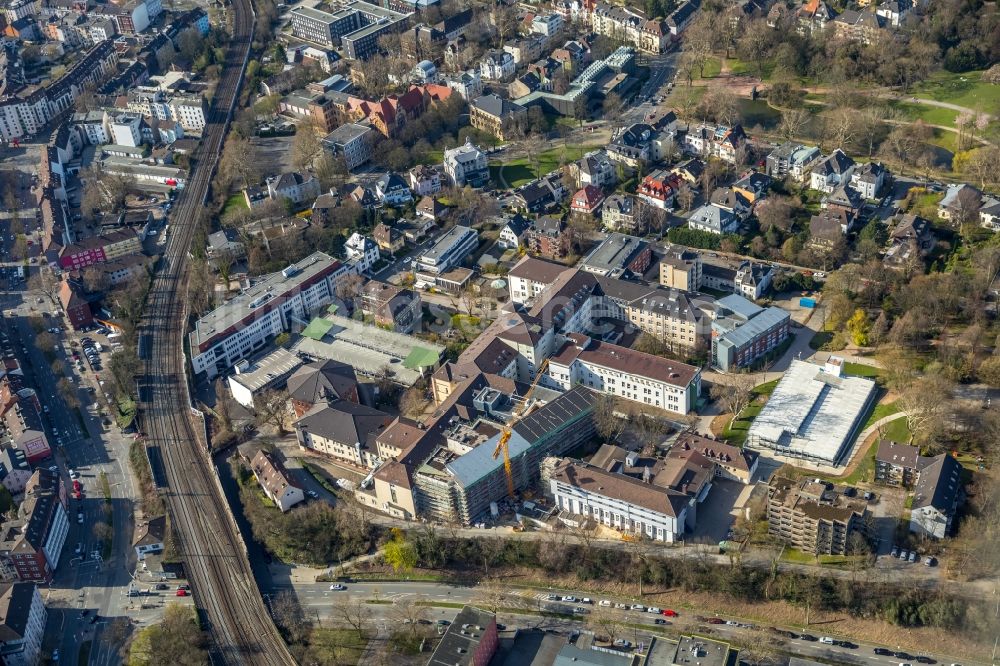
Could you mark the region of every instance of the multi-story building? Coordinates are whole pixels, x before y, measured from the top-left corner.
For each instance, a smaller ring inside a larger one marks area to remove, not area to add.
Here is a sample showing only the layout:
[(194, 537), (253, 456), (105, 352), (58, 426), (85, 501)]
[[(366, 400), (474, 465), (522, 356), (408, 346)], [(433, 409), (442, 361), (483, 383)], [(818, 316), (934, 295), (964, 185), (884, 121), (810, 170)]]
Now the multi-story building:
[(0, 103), (0, 136), (7, 141), (35, 135), (56, 117), (70, 110), (76, 100), (88, 86), (97, 86), (117, 71), (118, 56), (112, 41), (104, 41), (94, 47), (72, 65), (61, 77), (44, 88), (36, 88), (24, 94), (7, 95)]
[(691, 229), (720, 235), (734, 233), (739, 230), (740, 220), (733, 212), (715, 204), (705, 204), (694, 210), (688, 218), (688, 227)]
[(532, 301), (557, 280), (564, 272), (573, 270), (562, 265), (525, 256), (508, 272), (508, 285), (511, 302), (518, 304), (525, 304)]
[(360, 275), (368, 271), (380, 258), (380, 252), (378, 244), (373, 240), (355, 231), (347, 240), (344, 245), (345, 260), (353, 266), (354, 272)]
[(324, 454), (363, 469), (372, 469), (381, 464), (375, 441), (378, 435), (392, 420), (391, 416), (376, 409), (344, 400), (340, 400), (316, 405), (294, 423), (297, 441), (302, 449)]
[(637, 227), (636, 203), (635, 198), (631, 195), (613, 194), (605, 199), (601, 212), (601, 219), (604, 227), (611, 230), (630, 232), (636, 231)]
[(297, 418), (302, 417), (318, 404), (327, 404), (342, 400), (360, 404), (357, 374), (350, 365), (328, 359), (314, 361), (299, 368), (288, 379), (286, 384), (291, 410)]
[(570, 333), (561, 348), (550, 359), (545, 384), (565, 390), (578, 385), (588, 386), (598, 391), (681, 414), (686, 414), (693, 409), (700, 392), (701, 374), (699, 369), (689, 365), (636, 351), (625, 347), (597, 341), (578, 333)]
[(389, 32), (398, 32), (406, 27), (410, 14), (396, 11), (357, 0), (352, 0), (342, 4), (336, 12), (332, 13), (309, 7), (295, 7), (291, 13), (292, 35), (327, 48), (342, 46), (346, 58), (365, 60), (377, 51), (378, 38)]
[(607, 152), (602, 150), (588, 153), (569, 166), (579, 188), (590, 184), (601, 189), (612, 186), (617, 182), (617, 171), (615, 165), (609, 158)]
[(434, 166), (421, 164), (414, 167), (408, 172), (410, 188), (415, 195), (420, 197), (431, 196), (441, 191), (442, 187), (442, 181), (440, 172), (438, 168)]
[(421, 329), (422, 303), (419, 295), (416, 291), (371, 279), (364, 287), (361, 293), (361, 308), (364, 315), (373, 317), (376, 325), (404, 334), (410, 334)]
[(69, 530), (69, 525), (65, 509), (58, 495), (50, 493), (26, 497), (18, 511), (18, 517), (4, 523), (0, 529), (0, 554), (11, 563), (20, 581), (50, 582), (58, 565), (61, 552)]
[(111, 142), (120, 146), (137, 147), (143, 143), (141, 127), (143, 123), (142, 118), (136, 114), (125, 113), (119, 115), (113, 119), (109, 119), (109, 127), (111, 135)]
[(920, 472), (914, 489), (909, 528), (911, 532), (939, 539), (944, 538), (950, 534), (954, 518), (963, 493), (962, 475), (963, 467), (950, 454), (942, 454), (928, 460)]
[(432, 665), (445, 664), (449, 666), (483, 666), (489, 663), (499, 647), (498, 628), (495, 614), (470, 606), (465, 606), (446, 630), (428, 663)]
[(920, 472), (930, 459), (921, 455), (919, 447), (911, 445), (894, 442), (890, 440), (880, 440), (875, 457), (875, 481), (889, 485), (900, 485), (911, 488), (916, 482)]
[(481, 187), (488, 183), (490, 178), (488, 161), (485, 153), (467, 139), (464, 145), (451, 149), (444, 150), (443, 163), (445, 172), (453, 184), (460, 187), (468, 185), (476, 188)]
[(413, 195), (406, 182), (400, 175), (392, 172), (387, 172), (376, 181), (375, 186), (375, 194), (380, 203), (391, 206), (400, 206), (408, 203), (413, 200)]
[(777, 307), (762, 308), (739, 295), (734, 294), (715, 301), (716, 314), (712, 324), (712, 365), (721, 371), (727, 372), (752, 365), (756, 360), (778, 348), (789, 337), (790, 317), (787, 311)]
[(471, 69), (455, 75), (446, 75), (443, 83), (456, 92), (464, 99), (469, 102), (476, 98), (481, 96), (483, 92), (482, 78), (479, 69)]
[(739, 294), (750, 300), (757, 300), (764, 296), (770, 288), (775, 270), (770, 264), (757, 263), (750, 260), (741, 263), (737, 269), (735, 281), (735, 293)]
[(561, 260), (566, 258), (569, 254), (571, 242), (571, 233), (563, 220), (557, 217), (549, 216), (541, 216), (532, 222), (527, 231), (526, 243), (530, 253), (543, 258), (553, 260)]
[(258, 450), (250, 463), (250, 467), (266, 496), (284, 513), (297, 504), (305, 500), (304, 493), (280, 462), (262, 450)]
[(273, 200), (279, 201), (290, 200), (294, 206), (299, 206), (314, 199), (320, 195), (319, 180), (311, 174), (304, 174), (297, 172), (287, 172), (275, 177), (268, 178), (266, 183), (267, 187), (268, 197)]
[(422, 253), (416, 262), (416, 268), (419, 272), (434, 275), (439, 275), (447, 272), (458, 266), (477, 248), (479, 240), (478, 232), (471, 228), (458, 225), (450, 229), (444, 234), (429, 248)]
[(370, 126), (356, 123), (345, 123), (326, 136), (323, 141), (323, 145), (335, 155), (343, 158), (347, 169), (351, 171), (368, 162), (371, 157), (372, 144), (374, 139), (374, 132)]
[(851, 187), (859, 193), (864, 199), (873, 200), (879, 197), (886, 183), (888, 176), (888, 171), (881, 163), (869, 162), (854, 170), (850, 180)]
[(753, 483), (758, 467), (759, 453), (747, 449), (731, 445), (724, 441), (700, 435), (692, 430), (680, 434), (675, 441), (672, 448), (680, 451), (693, 450), (715, 463), (715, 476), (721, 478), (746, 484)]
[(212, 379), (231, 368), (236, 362), (261, 350), (280, 333), (288, 331), (296, 321), (307, 321), (312, 314), (329, 305), (335, 295), (337, 279), (348, 273), (348, 267), (323, 252), (316, 252), (278, 273), (271, 274), (236, 297), (199, 319), (189, 336), (193, 371)]
[(42, 641), (46, 624), (47, 613), (37, 585), (33, 582), (14, 582), (0, 596), (0, 653), (6, 666), (34, 666), (40, 662)]
[(705, 125), (691, 126), (683, 135), (682, 147), (688, 152), (697, 156), (710, 157), (714, 156), (739, 167), (744, 156), (743, 151), (747, 141), (747, 137), (741, 125), (737, 124), (731, 127), (722, 125), (717, 126)]
[(380, 250), (389, 254), (395, 254), (404, 248), (405, 244), (405, 236), (397, 226), (381, 223), (373, 229), (372, 235), (378, 245)]
[(637, 191), (638, 197), (644, 200), (648, 204), (661, 209), (672, 209), (675, 198), (681, 186), (681, 179), (676, 175), (664, 169), (658, 169), (645, 176)]
[(642, 276), (648, 268), (652, 259), (652, 249), (649, 243), (640, 238), (619, 233), (612, 233), (586, 256), (580, 266), (581, 270), (607, 277), (620, 278), (626, 278), (634, 276)]
[(493, 50), (486, 54), (480, 64), (480, 75), (482, 79), (497, 81), (505, 81), (510, 79), (514, 74), (516, 68), (516, 64), (512, 55), (506, 51), (498, 50)]
[(601, 3), (597, 3), (590, 15), (592, 27), (595, 33), (612, 38), (614, 40), (628, 43), (643, 52), (656, 54), (664, 52), (670, 44), (670, 28), (663, 21), (649, 20), (626, 8)]
[(853, 554), (860, 545), (852, 543), (851, 534), (856, 532), (863, 540), (867, 535), (868, 506), (865, 500), (846, 496), (824, 481), (808, 479), (798, 483), (783, 477), (772, 478), (768, 488), (767, 513), (769, 535), (803, 552), (815, 555), (838, 555)]
[(659, 282), (663, 286), (684, 291), (698, 291), (702, 286), (702, 261), (699, 253), (691, 250), (678, 249), (667, 252), (660, 263)]
[(816, 163), (810, 171), (810, 189), (831, 193), (841, 185), (846, 185), (850, 183), (852, 175), (855, 169), (855, 162), (838, 147), (832, 154)]
[(527, 114), (527, 109), (517, 104), (501, 98), (494, 94), (489, 94), (474, 99), (470, 104), (470, 124), (477, 129), (489, 133), (502, 141), (509, 140), (514, 133), (519, 129)]
[(75, 244), (66, 246), (60, 254), (59, 263), (64, 270), (78, 270), (93, 265), (128, 255), (140, 253), (142, 249), (140, 240), (136, 232), (131, 229), (120, 229), (103, 235), (82, 240)]

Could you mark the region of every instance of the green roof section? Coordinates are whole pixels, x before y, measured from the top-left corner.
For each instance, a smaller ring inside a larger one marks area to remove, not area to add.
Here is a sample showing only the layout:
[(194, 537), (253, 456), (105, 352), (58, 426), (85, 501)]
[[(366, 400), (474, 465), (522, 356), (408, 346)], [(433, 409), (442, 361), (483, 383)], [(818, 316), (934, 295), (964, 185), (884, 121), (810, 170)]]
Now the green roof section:
[(439, 358), (438, 354), (434, 351), (421, 347), (415, 346), (403, 361), (403, 366), (408, 369), (414, 369), (432, 367), (438, 362)]
[(303, 332), (303, 336), (310, 338), (317, 341), (321, 341), (323, 337), (327, 334), (334, 325), (332, 321), (319, 317), (312, 320)]
[(327, 313), (332, 314), (336, 314), (339, 308), (338, 304), (334, 303), (333, 303), (329, 305), (327, 309)]

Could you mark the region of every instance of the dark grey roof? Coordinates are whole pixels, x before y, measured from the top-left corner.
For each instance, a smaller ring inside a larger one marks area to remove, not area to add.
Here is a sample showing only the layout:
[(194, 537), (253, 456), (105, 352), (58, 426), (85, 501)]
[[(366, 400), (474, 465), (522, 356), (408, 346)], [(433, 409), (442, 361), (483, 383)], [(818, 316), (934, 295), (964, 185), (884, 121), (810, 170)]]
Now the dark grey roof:
[(954, 458), (947, 454), (941, 454), (935, 458), (920, 471), (919, 478), (915, 487), (912, 508), (918, 509), (930, 506), (947, 515), (951, 515), (954, 511), (962, 487), (961, 478), (962, 467)]
[(484, 112), (497, 117), (503, 117), (503, 116), (524, 111), (524, 108), (515, 103), (505, 100), (494, 94), (490, 94), (479, 97), (472, 101), (472, 106)]
[(374, 439), (392, 419), (389, 415), (376, 409), (343, 400), (328, 404), (317, 404), (309, 412), (296, 422), (295, 427), (299, 430), (306, 430), (311, 433), (347, 445), (353, 445), (359, 443), (363, 446), (374, 443)]
[(577, 386), (525, 417), (512, 428), (528, 442), (536, 442), (544, 438), (547, 434), (560, 429), (565, 424), (593, 408), (599, 394), (584, 386)]
[(354, 370), (351, 366), (332, 360), (324, 360), (311, 363), (302, 367), (289, 377), (287, 384), (287, 390), (291, 399), (313, 404), (327, 400), (344, 399), (356, 388), (358, 381)]
[(836, 149), (833, 153), (814, 167), (813, 171), (826, 175), (831, 174), (843, 174), (856, 163), (840, 149)]
[(27, 626), (36, 590), (36, 584), (32, 582), (14, 582), (0, 597), (0, 641), (5, 643), (18, 641), (24, 639), (28, 628)]
[(477, 650), (486, 632), (491, 630), (495, 631), (496, 618), (494, 614), (469, 606), (465, 606), (448, 628), (428, 662), (428, 666), (464, 666), (473, 664), (473, 659), (477, 654)]

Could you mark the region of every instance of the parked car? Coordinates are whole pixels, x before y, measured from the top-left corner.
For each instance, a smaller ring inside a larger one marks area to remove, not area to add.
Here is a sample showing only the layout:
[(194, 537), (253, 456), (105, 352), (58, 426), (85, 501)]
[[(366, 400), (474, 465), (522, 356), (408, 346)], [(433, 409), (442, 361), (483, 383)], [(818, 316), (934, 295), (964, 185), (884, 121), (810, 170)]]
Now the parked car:
[(598, 605), (604, 607), (610, 607), (613, 605), (611, 601), (607, 600), (601, 600)]
[(669, 617), (678, 617), (678, 613), (675, 611), (671, 609), (664, 609), (662, 612), (663, 615)]
[(644, 605), (638, 604), (633, 604), (630, 608), (630, 610), (636, 611), (645, 612), (646, 608)]
[(937, 562), (936, 558), (929, 556), (924, 559), (924, 565), (930, 567), (934, 566), (938, 563)]
[(343, 591), (347, 589), (346, 585), (341, 584), (337, 583), (339, 584), (335, 584), (331, 585), (329, 589), (332, 591)]
[(646, 609), (646, 612), (659, 615), (661, 613), (661, 609), (660, 609), (656, 607), (650, 607)]
[(915, 551), (911, 551), (909, 555), (908, 561), (911, 563), (917, 562), (919, 558), (919, 554)]
[(176, 596), (180, 597), (184, 597), (188, 596), (188, 590), (183, 589), (180, 589), (176, 590)]
[(833, 645), (835, 642), (833, 638), (828, 636), (824, 636), (819, 638), (819, 642), (823, 644)]
[(614, 647), (626, 648), (630, 648), (632, 644), (630, 641), (623, 639), (616, 639), (613, 643)]
[(914, 660), (922, 664), (937, 664), (936, 660), (927, 656), (919, 655), (914, 657)]
[(876, 647), (873, 651), (875, 655), (886, 656), (891, 656), (893, 652), (885, 648)]
[(891, 551), (890, 556), (894, 558), (898, 558), (899, 554), (899, 548), (895, 546), (894, 546)]

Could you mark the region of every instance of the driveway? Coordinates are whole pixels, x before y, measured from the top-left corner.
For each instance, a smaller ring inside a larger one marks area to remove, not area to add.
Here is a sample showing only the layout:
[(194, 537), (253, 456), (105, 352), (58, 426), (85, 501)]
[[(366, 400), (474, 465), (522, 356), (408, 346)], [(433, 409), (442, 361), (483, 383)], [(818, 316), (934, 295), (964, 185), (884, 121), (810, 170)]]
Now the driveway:
[(738, 498), (745, 488), (744, 484), (738, 482), (720, 479), (715, 479), (708, 496), (697, 508), (697, 527), (689, 537), (690, 541), (697, 543), (715, 544), (726, 539), (726, 535), (734, 520), (733, 512)]

